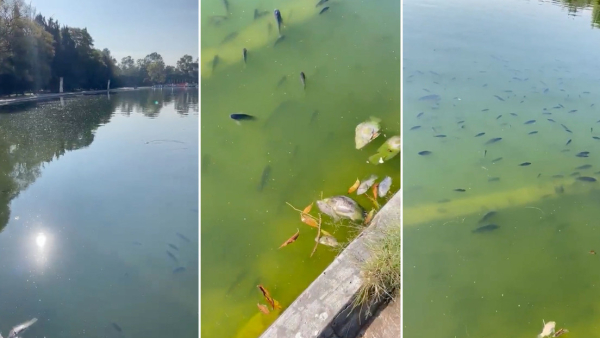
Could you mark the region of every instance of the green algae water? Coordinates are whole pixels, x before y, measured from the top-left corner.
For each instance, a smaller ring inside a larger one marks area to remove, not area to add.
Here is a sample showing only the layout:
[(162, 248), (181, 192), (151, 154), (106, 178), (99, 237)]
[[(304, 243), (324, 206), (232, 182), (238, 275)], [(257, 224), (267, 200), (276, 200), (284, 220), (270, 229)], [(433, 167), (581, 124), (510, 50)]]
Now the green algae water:
[[(357, 1), (328, 1), (329, 10), (320, 15), (315, 1), (230, 1), (228, 19), (213, 19), (226, 13), (221, 1), (202, 1), (201, 162), (201, 316), (203, 337), (258, 337), (277, 316), (278, 312), (265, 315), (258, 311), (257, 303), (266, 304), (256, 285), (263, 284), (284, 309), (319, 275), (335, 256), (335, 251), (321, 245), (311, 259), (316, 231), (300, 221), (299, 216), (286, 202), (300, 209), (322, 197), (344, 194), (357, 178), (362, 180), (372, 174), (393, 177), (392, 193), (400, 188), (400, 155), (381, 165), (368, 164), (367, 160), (387, 138), (400, 134), (400, 4), (396, 1), (384, 1), (373, 4)], [(381, 118), (382, 135), (361, 150), (354, 149), (354, 128), (371, 116)], [(280, 8), (285, 26), (281, 28), (285, 39), (273, 47), (277, 35), (273, 11)], [(343, 243), (350, 239), (348, 228), (325, 228)], [(256, 120), (235, 122), (228, 116), (234, 112), (255, 116)], [(299, 229), (298, 241), (282, 249), (277, 248)], [(367, 210), (372, 203), (363, 196), (356, 199)], [(254, 8), (268, 13), (254, 21)], [(306, 90), (300, 84), (300, 71), (306, 73)], [(247, 63), (242, 60), (242, 48), (248, 48)], [(213, 70), (214, 54), (221, 56)]]
[(556, 321), (556, 329), (569, 329), (568, 337), (600, 337), (598, 312), (600, 257), (594, 253), (600, 248), (598, 220), (600, 157), (600, 69), (596, 66), (600, 51), (600, 31), (598, 27), (599, 2), (499, 1), (448, 1), (427, 0), (404, 2), (404, 112), (403, 116), (404, 146), (404, 288), (404, 334), (408, 337), (534, 337), (541, 332), (545, 322)]
[[(198, 90), (169, 90), (142, 90), (108, 95), (88, 96), (23, 105), (6, 106), (0, 109), (0, 279), (0, 331), (5, 337), (11, 328), (32, 318), (39, 319), (22, 337), (198, 337)], [(167, 250), (173, 253), (176, 260), (167, 255)], [(184, 271), (172, 272), (179, 267), (185, 267)]]

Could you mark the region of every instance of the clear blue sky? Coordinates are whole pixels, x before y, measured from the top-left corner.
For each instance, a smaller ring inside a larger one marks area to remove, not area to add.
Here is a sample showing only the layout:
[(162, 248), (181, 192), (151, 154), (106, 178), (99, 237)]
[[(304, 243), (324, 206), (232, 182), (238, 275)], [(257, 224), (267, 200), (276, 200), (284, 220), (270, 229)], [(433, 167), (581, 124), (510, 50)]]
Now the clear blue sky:
[(121, 58), (129, 55), (136, 59), (141, 58), (153, 52), (161, 54), (167, 65), (175, 65), (177, 60), (185, 54), (192, 55), (195, 60), (198, 56), (199, 35), (198, 30), (198, 0), (31, 0), (31, 4), (36, 8), (37, 12), (48, 18), (53, 17), (62, 25), (83, 28), (87, 28), (94, 41), (95, 47), (99, 49), (108, 48), (116, 59), (120, 62)]

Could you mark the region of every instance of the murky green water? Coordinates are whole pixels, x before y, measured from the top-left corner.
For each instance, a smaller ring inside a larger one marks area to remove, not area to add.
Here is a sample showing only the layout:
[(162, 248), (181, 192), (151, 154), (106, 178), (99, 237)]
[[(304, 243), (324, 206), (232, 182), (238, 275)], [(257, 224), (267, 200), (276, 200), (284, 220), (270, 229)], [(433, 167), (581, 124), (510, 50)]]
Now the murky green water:
[[(579, 181), (577, 177), (584, 176), (599, 179), (600, 115), (600, 68), (596, 66), (600, 51), (600, 32), (594, 23), (599, 5), (577, 7), (576, 3), (525, 1), (409, 1), (404, 3), (404, 179), (404, 290), (404, 334), (408, 337), (533, 337), (542, 331), (543, 321), (556, 321), (558, 328), (568, 328), (570, 337), (598, 337), (599, 257), (588, 252), (600, 249), (598, 218), (599, 182)], [(499, 225), (496, 231), (472, 233), (475, 228), (491, 223)], [(496, 215), (483, 222), (478, 222), (487, 211), (497, 211)], [(582, 151), (589, 151), (589, 157), (576, 157)], [(439, 94), (440, 100), (420, 98)], [(496, 143), (486, 144), (491, 138), (503, 138)], [(434, 211), (428, 214), (419, 213), (423, 208)], [(418, 155), (422, 151), (431, 151), (430, 155)]]
[[(1, 108), (0, 113), (0, 309), (0, 330), (5, 336), (13, 326), (35, 317), (40, 320), (26, 332), (26, 337), (196, 337), (198, 333), (198, 94), (196, 90), (142, 91), (104, 96), (90, 96), (52, 102)], [(173, 269), (184, 266), (187, 270), (173, 275)], [(167, 255), (167, 249), (177, 257), (177, 263)], [(188, 238), (190, 242), (178, 237), (177, 232)], [(123, 331), (119, 333), (113, 323)]]
[[(256, 285), (262, 283), (285, 308), (303, 291), (334, 258), (335, 253), (322, 245), (310, 259), (316, 231), (299, 221), (299, 216), (285, 202), (302, 208), (320, 197), (344, 194), (357, 178), (362, 179), (371, 174), (390, 175), (394, 181), (392, 191), (399, 190), (400, 156), (378, 167), (365, 162), (384, 141), (381, 137), (360, 151), (354, 148), (354, 132), (356, 125), (372, 116), (381, 118), (385, 136), (390, 137), (400, 133), (400, 82), (399, 2), (395, 1), (379, 2), (375, 5), (357, 1), (328, 1), (329, 11), (319, 16), (315, 3), (301, 3), (317, 12), (303, 22), (294, 22), (300, 10), (290, 18), (284, 7), (297, 5), (298, 1), (243, 2), (230, 1), (231, 18), (217, 26), (209, 24), (209, 15), (221, 15), (224, 11), (221, 2), (202, 2), (202, 49), (219, 49), (220, 40), (236, 30), (242, 37), (247, 26), (252, 24), (254, 8), (270, 11), (264, 22), (264, 35), (274, 8), (281, 8), (286, 26), (283, 31), (287, 39), (274, 48), (275, 33), (267, 45), (249, 51), (247, 64), (217, 65), (215, 72), (201, 82), (201, 175), (202, 337), (257, 337), (277, 315), (265, 316), (258, 311), (257, 303), (265, 303)], [(256, 116), (257, 121), (244, 121), (238, 126), (228, 115), (239, 112)], [(348, 239), (347, 228), (329, 229), (340, 242)], [(279, 251), (278, 246), (300, 229), (299, 240)], [(258, 189), (263, 171), (268, 165), (272, 169), (262, 192)], [(307, 74), (306, 90), (302, 89), (299, 77), (301, 70)], [(358, 200), (366, 208), (371, 203), (364, 197)], [(240, 61), (244, 41), (235, 41), (239, 46)], [(277, 86), (284, 75), (288, 78)]]

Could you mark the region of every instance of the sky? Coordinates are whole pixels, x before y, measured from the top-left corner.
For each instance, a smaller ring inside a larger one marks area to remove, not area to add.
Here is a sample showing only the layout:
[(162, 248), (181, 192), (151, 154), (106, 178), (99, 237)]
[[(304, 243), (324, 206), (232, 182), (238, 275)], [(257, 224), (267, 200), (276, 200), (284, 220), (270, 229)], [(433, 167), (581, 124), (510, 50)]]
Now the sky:
[(198, 56), (199, 37), (198, 28), (198, 0), (42, 0), (30, 0), (33, 7), (47, 19), (51, 16), (62, 25), (81, 28), (87, 28), (94, 41), (95, 48), (100, 49), (108, 48), (119, 63), (124, 56), (131, 56), (135, 59), (142, 58), (153, 52), (161, 54), (166, 64), (175, 66), (178, 59), (185, 54), (191, 55), (195, 60)]

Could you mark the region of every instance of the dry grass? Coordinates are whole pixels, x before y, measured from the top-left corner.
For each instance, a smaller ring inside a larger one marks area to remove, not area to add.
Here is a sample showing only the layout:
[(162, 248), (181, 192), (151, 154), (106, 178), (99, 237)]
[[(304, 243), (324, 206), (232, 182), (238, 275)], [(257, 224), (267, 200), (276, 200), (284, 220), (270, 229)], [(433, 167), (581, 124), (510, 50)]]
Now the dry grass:
[(392, 299), (399, 295), (401, 280), (401, 229), (400, 224), (391, 226), (384, 230), (377, 229), (378, 234), (366, 244), (371, 253), (370, 258), (361, 264), (361, 272), (362, 284), (354, 300), (354, 306), (361, 306), (366, 305), (386, 299)]

